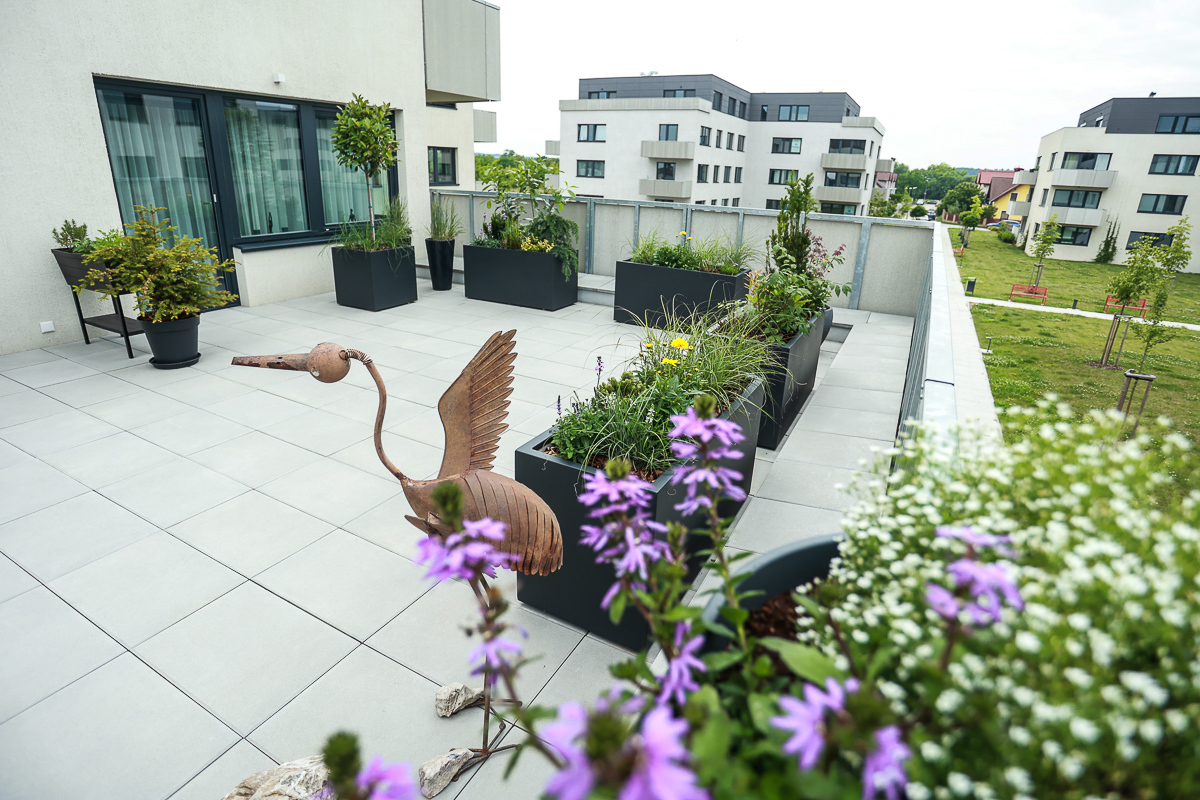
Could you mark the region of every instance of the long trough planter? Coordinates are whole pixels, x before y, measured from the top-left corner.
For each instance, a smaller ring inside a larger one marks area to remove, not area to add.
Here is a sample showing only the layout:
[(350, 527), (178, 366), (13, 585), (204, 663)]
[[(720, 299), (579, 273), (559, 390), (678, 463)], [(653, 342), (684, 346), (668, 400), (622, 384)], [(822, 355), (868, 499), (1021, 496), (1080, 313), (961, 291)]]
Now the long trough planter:
[(578, 272), (574, 270), (568, 278), (563, 276), (561, 260), (548, 253), (481, 247), (468, 245), (463, 247), (464, 271), (464, 289), (466, 298), (552, 311), (573, 305), (578, 300)]
[(758, 447), (773, 450), (777, 448), (814, 388), (822, 338), (823, 317), (816, 317), (808, 333), (798, 333), (785, 345), (773, 344), (769, 347), (774, 367), (769, 374), (763, 418), (757, 442)]
[(749, 270), (744, 270), (735, 275), (690, 270), (625, 261), (617, 261), (614, 300), (614, 321), (630, 324), (647, 324), (652, 327), (661, 327), (664, 319), (664, 308), (683, 318), (709, 312), (721, 303), (746, 298)]

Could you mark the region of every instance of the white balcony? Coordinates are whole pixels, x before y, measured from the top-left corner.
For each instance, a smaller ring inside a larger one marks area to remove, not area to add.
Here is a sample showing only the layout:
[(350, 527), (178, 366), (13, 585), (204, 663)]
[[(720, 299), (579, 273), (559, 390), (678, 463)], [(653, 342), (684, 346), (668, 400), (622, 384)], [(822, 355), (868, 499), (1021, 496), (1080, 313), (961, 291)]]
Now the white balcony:
[(875, 163), (875, 172), (883, 172), (894, 173), (896, 161), (890, 158), (888, 159), (877, 159)]
[(423, 6), (426, 103), (477, 102), (500, 100), (500, 31), (499, 10), (496, 6), (477, 0), (440, 0)]
[(560, 140), (546, 140), (544, 154), (548, 156), (559, 156), (561, 153), (561, 145)]
[(822, 169), (844, 170), (865, 172), (868, 168), (868, 156), (847, 154), (823, 153), (821, 157), (821, 165)]
[(1014, 186), (1023, 185), (1035, 185), (1039, 172), (1036, 170), (1020, 170), (1015, 173), (1013, 184)]
[(646, 196), (679, 199), (685, 199), (690, 197), (692, 192), (692, 181), (688, 180), (679, 181), (642, 179), (639, 182), (639, 193)]
[(830, 187), (818, 186), (813, 189), (815, 199), (822, 202), (845, 203), (859, 203), (863, 202), (863, 191), (857, 188), (837, 187)]
[(1051, 185), (1055, 187), (1088, 188), (1106, 189), (1112, 187), (1118, 171), (1112, 170), (1093, 170), (1059, 169), (1051, 173)]
[(1008, 213), (1012, 216), (1017, 216), (1024, 217), (1029, 215), (1031, 211), (1031, 202), (1027, 201), (1021, 202), (1010, 202), (1008, 206)]
[(842, 117), (842, 127), (863, 128), (871, 128), (875, 130), (882, 136), (886, 133), (884, 126), (877, 118), (873, 117)]
[(1057, 222), (1062, 225), (1097, 227), (1104, 225), (1107, 215), (1107, 210), (1100, 208), (1093, 209), (1081, 208), (1051, 207), (1048, 212), (1052, 215), (1057, 215)]
[(496, 112), (473, 109), (474, 133), (474, 143), (497, 143), (497, 131)]
[(694, 159), (696, 143), (692, 141), (674, 141), (642, 140), (641, 145), (641, 154), (642, 158), (684, 160), (690, 160)]

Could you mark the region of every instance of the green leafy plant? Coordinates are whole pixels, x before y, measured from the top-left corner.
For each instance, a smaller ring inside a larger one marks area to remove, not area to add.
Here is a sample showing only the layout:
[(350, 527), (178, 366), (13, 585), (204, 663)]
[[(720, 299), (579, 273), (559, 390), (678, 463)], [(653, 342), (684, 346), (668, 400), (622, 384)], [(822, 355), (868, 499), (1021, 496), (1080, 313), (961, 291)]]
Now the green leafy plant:
[(205, 310), (230, 303), (237, 297), (221, 288), (216, 272), (235, 270), (234, 260), (220, 261), (217, 248), (206, 248), (200, 239), (180, 235), (167, 218), (158, 219), (158, 213), (167, 209), (137, 206), (135, 221), (126, 225), (129, 233), (101, 240), (85, 257), (85, 263), (103, 265), (90, 269), (83, 282), (74, 287), (77, 293), (88, 287), (109, 298), (127, 292), (134, 292), (139, 318), (151, 322), (161, 322), (195, 316)]
[(461, 219), (453, 203), (445, 198), (439, 197), (431, 202), (431, 219), (429, 227), (429, 238), (442, 241), (453, 240), (462, 234), (463, 230)]
[(67, 249), (77, 253), (88, 241), (86, 224), (76, 224), (74, 220), (64, 220), (61, 229), (54, 229), (52, 233), (54, 239), (60, 248)]
[(1117, 242), (1119, 229), (1116, 218), (1109, 222), (1106, 234), (1100, 246), (1094, 259), (1094, 263), (1107, 264), (1112, 263), (1117, 253), (1118, 242)]
[(635, 245), (630, 247), (631, 253), (627, 260), (635, 263), (650, 264), (655, 264), (658, 250), (665, 245), (665, 241), (655, 229), (648, 234), (640, 235)]
[(1039, 231), (1034, 236), (1034, 243), (1031, 254), (1036, 259), (1035, 270), (1030, 283), (1036, 286), (1040, 283), (1041, 272), (1045, 260), (1052, 256), (1060, 235), (1061, 226), (1058, 220), (1057, 214), (1052, 214), (1042, 225)]
[(850, 284), (836, 284), (825, 278), (824, 273), (830, 264), (843, 261), (841, 247), (833, 256), (826, 255), (820, 237), (813, 234), (809, 254), (826, 263), (825, 269), (801, 272), (793, 266), (790, 254), (778, 247), (772, 258), (774, 265), (769, 264), (763, 272), (753, 274), (746, 303), (734, 312), (749, 320), (753, 335), (771, 344), (785, 344), (799, 333), (807, 333), (816, 322), (826, 307), (831, 296), (849, 293)]
[(352, 101), (340, 109), (331, 132), (332, 150), (339, 164), (363, 172), (367, 183), (369, 225), (372, 239), (375, 239), (376, 225), (373, 201), (372, 182), (381, 172), (395, 164), (397, 146), (392, 125), (393, 110), (389, 104), (373, 105), (355, 93)]
[(1005, 228), (1000, 228), (997, 232), (997, 238), (1000, 242), (1008, 244), (1015, 244), (1016, 240), (1016, 236), (1012, 231)]
[(767, 252), (773, 254), (780, 250), (789, 254), (793, 268), (803, 271), (807, 267), (808, 251), (812, 239), (806, 225), (807, 215), (817, 210), (818, 206), (813, 194), (814, 175), (810, 173), (802, 179), (790, 182), (778, 216), (776, 230), (771, 233), (767, 242)]
[(1149, 307), (1145, 323), (1133, 326), (1133, 332), (1136, 337), (1145, 343), (1143, 354), (1137, 372), (1142, 372), (1149, 352), (1155, 346), (1177, 338), (1180, 334), (1181, 329), (1163, 324), (1169, 293), (1168, 281), (1164, 275), (1158, 282), (1154, 292), (1153, 300)]
[(331, 240), (331, 244), (349, 249), (370, 251), (392, 249), (411, 246), (412, 230), (408, 215), (406, 202), (402, 198), (392, 197), (373, 228), (364, 222), (342, 222), (338, 232)]
[(564, 217), (556, 211), (551, 210), (534, 217), (525, 227), (529, 236), (552, 243), (551, 253), (561, 262), (564, 278), (568, 279), (578, 268), (578, 253), (576, 247), (578, 232), (578, 224)]
[(919, 205), (915, 205), (911, 210), (909, 214), (912, 218), (923, 219), (929, 215), (924, 206)]
[[(494, 163), (478, 176), (487, 191), (496, 192), (496, 197), (487, 201), (487, 206), (493, 213), (485, 219), (483, 227), (473, 243), (484, 247), (483, 240), (497, 241), (503, 249), (522, 249), (526, 234), (534, 239), (550, 242), (553, 246), (550, 251), (561, 263), (564, 279), (568, 279), (578, 268), (578, 253), (577, 248), (578, 224), (560, 214), (568, 198), (575, 197), (569, 186), (557, 187), (549, 185), (549, 177), (560, 173), (557, 162), (543, 157), (522, 159), (513, 164)], [(526, 212), (526, 203), (530, 217), (524, 224), (522, 219)]]

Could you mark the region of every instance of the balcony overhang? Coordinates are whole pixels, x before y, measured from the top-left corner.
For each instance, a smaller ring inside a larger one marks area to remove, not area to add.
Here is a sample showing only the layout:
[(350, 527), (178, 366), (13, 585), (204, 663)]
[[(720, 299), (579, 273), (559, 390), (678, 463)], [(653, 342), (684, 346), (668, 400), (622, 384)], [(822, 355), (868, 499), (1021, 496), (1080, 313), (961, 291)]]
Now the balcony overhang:
[(1051, 186), (1056, 187), (1085, 188), (1094, 188), (1103, 189), (1110, 188), (1114, 183), (1117, 171), (1113, 170), (1094, 170), (1058, 169), (1051, 174)]
[(876, 117), (860, 117), (843, 117), (842, 122), (843, 127), (872, 128), (881, 136), (885, 136), (885, 129), (882, 123)]
[(1031, 211), (1031, 203), (1028, 201), (1020, 201), (1018, 202), (1010, 202), (1008, 206), (1008, 211), (1011, 216), (1019, 216), (1024, 217), (1029, 215)]
[(844, 187), (828, 187), (820, 186), (814, 188), (813, 193), (815, 199), (822, 202), (843, 203), (852, 203), (857, 204), (863, 202), (863, 190), (859, 189)]
[(639, 193), (651, 197), (663, 197), (679, 199), (689, 198), (692, 193), (692, 181), (688, 180), (680, 181), (672, 181), (641, 179), (639, 183)]
[(500, 29), (498, 8), (480, 0), (439, 0), (423, 4), (426, 103), (482, 102), (500, 100)]
[(1038, 171), (1034, 170), (1021, 170), (1014, 173), (1013, 186), (1026, 185), (1033, 186), (1036, 182)]
[(1103, 225), (1107, 216), (1107, 210), (1102, 208), (1090, 209), (1082, 208), (1050, 207), (1049, 214), (1057, 216), (1057, 222), (1062, 225), (1089, 227), (1098, 227)]
[(694, 159), (696, 143), (691, 141), (674, 141), (642, 140), (641, 145), (641, 156), (645, 158), (660, 159), (667, 159), (690, 160)]
[(548, 156), (559, 156), (561, 153), (561, 140), (545, 140), (545, 149), (544, 154)]
[(821, 156), (821, 168), (827, 169), (865, 172), (868, 168), (869, 161), (868, 156), (859, 154), (846, 154), (824, 153)]
[(496, 112), (473, 109), (474, 131), (474, 143), (497, 143), (497, 121)]

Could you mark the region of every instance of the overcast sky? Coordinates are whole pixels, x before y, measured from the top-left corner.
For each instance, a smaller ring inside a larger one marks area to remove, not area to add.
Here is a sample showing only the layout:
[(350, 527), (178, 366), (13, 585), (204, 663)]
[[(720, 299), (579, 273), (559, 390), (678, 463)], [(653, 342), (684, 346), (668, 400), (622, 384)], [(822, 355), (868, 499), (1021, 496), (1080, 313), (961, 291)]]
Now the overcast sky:
[(713, 73), (751, 92), (846, 91), (860, 103), (862, 115), (878, 117), (885, 126), (884, 153), (914, 167), (945, 161), (957, 167), (1000, 168), (1032, 165), (1041, 135), (1076, 123), (1079, 113), (1111, 97), (1200, 96), (1200, 0), (1046, 0), (999, 3), (932, 3), (871, 0), (672, 0), (494, 0), (501, 7), (502, 101), (476, 106), (498, 112), (498, 143), (477, 145), (478, 152), (543, 152), (545, 140), (559, 138), (558, 100), (577, 96), (579, 78), (623, 76), (655, 71), (661, 74)]

